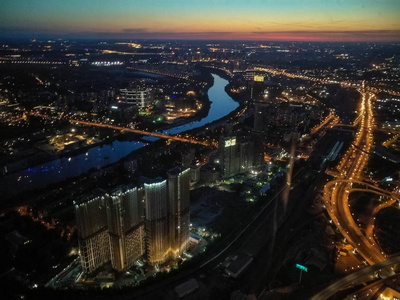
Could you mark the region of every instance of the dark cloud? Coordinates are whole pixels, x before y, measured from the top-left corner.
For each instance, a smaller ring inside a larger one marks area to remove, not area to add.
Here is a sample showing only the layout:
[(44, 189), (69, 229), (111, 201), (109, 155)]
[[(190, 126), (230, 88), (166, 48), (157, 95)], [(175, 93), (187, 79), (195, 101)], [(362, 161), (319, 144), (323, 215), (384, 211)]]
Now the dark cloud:
[(198, 35), (231, 35), (236, 33), (234, 32), (217, 32), (211, 31), (213, 32), (170, 32), (170, 34), (181, 34)]
[(361, 42), (372, 41), (400, 41), (400, 30), (383, 30), (339, 31), (335, 31), (323, 30), (319, 31), (307, 30), (300, 30), (298, 31), (254, 31), (249, 34), (248, 39), (281, 40), (298, 40), (321, 41), (357, 41)]
[(148, 29), (146, 28), (124, 28), (126, 29), (122, 29), (121, 32), (126, 33), (144, 33), (148, 32)]
[(71, 36), (73, 35), (81, 37), (89, 36), (88, 37), (104, 38), (117, 39), (115, 38), (130, 39), (134, 38), (153, 39), (165, 39), (163, 38), (172, 39), (201, 39), (209, 37), (217, 37), (232, 36), (233, 39), (235, 34), (234, 32), (217, 32), (213, 31), (195, 32), (182, 32), (162, 31), (152, 32), (148, 31), (144, 28), (134, 28), (130, 29), (125, 29), (119, 32), (87, 32), (71, 33), (67, 35)]
[(147, 28), (126, 28), (116, 32), (100, 32), (92, 31), (70, 32), (54, 32), (48, 28), (27, 29), (23, 28), (0, 28), (0, 38), (40, 38), (66, 38), (71, 39), (76, 38), (83, 39), (87, 38), (102, 39), (190, 39), (205, 40), (209, 39), (250, 40), (296, 40), (355, 41), (400, 41), (400, 30), (379, 30), (343, 31), (321, 30), (309, 30), (305, 29), (296, 31), (274, 31), (258, 30), (246, 32), (214, 31), (192, 32), (158, 31), (151, 31)]
[(312, 31), (302, 30), (300, 31), (254, 31), (251, 33), (256, 34), (308, 34), (312, 35), (329, 34), (351, 35), (355, 35), (359, 34), (366, 35), (374, 35), (378, 34), (387, 35), (400, 35), (400, 30), (373, 30), (351, 31)]

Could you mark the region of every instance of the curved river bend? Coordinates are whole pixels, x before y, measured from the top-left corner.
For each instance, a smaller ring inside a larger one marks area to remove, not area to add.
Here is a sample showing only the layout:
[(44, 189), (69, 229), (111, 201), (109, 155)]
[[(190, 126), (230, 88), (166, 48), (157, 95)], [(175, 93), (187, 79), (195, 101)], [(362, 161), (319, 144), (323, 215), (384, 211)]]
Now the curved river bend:
[[(8, 193), (44, 187), (48, 184), (58, 182), (81, 174), (86, 172), (92, 168), (100, 168), (116, 162), (133, 151), (146, 146), (146, 143), (134, 141), (116, 141), (109, 145), (103, 145), (91, 148), (85, 153), (68, 158), (64, 157), (21, 171), (0, 177), (0, 191)], [(238, 103), (233, 100), (225, 91), (225, 87), (228, 83), (228, 81), (213, 73), (214, 83), (208, 92), (208, 98), (212, 101), (208, 115), (200, 120), (171, 128), (162, 132), (168, 134), (177, 134), (192, 129), (197, 128), (221, 118), (227, 115), (238, 107)]]

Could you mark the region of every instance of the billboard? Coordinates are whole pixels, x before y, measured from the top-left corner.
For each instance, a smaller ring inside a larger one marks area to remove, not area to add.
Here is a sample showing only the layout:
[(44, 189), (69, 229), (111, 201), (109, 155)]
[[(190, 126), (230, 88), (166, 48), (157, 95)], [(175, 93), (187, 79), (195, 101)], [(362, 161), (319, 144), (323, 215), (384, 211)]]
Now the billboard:
[(225, 140), (225, 147), (228, 147), (236, 145), (236, 138), (231, 138), (227, 140)]
[(259, 75), (255, 75), (254, 77), (254, 81), (259, 82), (263, 82), (264, 80), (264, 76)]

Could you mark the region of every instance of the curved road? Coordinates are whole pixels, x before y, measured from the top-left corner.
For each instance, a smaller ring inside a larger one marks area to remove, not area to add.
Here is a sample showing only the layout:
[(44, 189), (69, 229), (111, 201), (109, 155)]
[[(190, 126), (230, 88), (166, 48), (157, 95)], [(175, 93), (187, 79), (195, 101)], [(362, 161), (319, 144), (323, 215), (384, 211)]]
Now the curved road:
[(343, 278), (338, 280), (311, 298), (313, 300), (325, 300), (332, 296), (344, 288), (345, 288), (351, 284), (359, 282), (372, 275), (376, 272), (380, 271), (385, 268), (390, 270), (392, 266), (400, 263), (400, 254), (390, 259), (362, 269), (351, 274), (350, 274)]
[[(352, 187), (354, 183), (363, 184), (377, 192), (393, 198), (398, 198), (398, 195), (384, 190), (362, 181), (362, 173), (368, 161), (368, 154), (373, 145), (373, 132), (375, 125), (372, 110), (371, 100), (376, 96), (371, 93), (365, 92), (364, 85), (360, 91), (362, 98), (359, 109), (360, 113), (358, 117), (359, 123), (359, 127), (353, 145), (345, 154), (338, 167), (340, 174), (338, 179), (328, 182), (324, 188), (324, 199), (327, 210), (331, 218), (341, 233), (356, 250), (371, 266), (360, 271), (349, 275), (333, 284), (315, 296), (313, 299), (326, 299), (335, 294), (336, 292), (350, 283), (380, 269), (384, 266), (388, 266), (400, 262), (400, 255), (394, 258), (386, 261), (387, 257), (373, 240), (364, 235), (354, 220), (350, 211), (348, 199), (350, 192), (354, 190)], [(391, 270), (387, 270), (386, 274), (392, 273)], [(372, 192), (368, 188), (364, 191)]]
[[(356, 147), (351, 147), (344, 156), (338, 168), (342, 179), (334, 180), (326, 184), (324, 191), (324, 200), (330, 216), (333, 221), (342, 234), (364, 259), (371, 265), (381, 262), (386, 260), (386, 255), (380, 250), (379, 246), (370, 240), (363, 234), (353, 218), (349, 208), (348, 197), (354, 183), (362, 183), (359, 179), (361, 178), (362, 172), (368, 160), (368, 154), (362, 151), (357, 151)], [(371, 104), (372, 94), (366, 93), (362, 90), (362, 99), (360, 107), (360, 125), (355, 137), (354, 145), (368, 152), (373, 145), (372, 132), (374, 127), (374, 123)], [(371, 187), (374, 186), (366, 184)]]

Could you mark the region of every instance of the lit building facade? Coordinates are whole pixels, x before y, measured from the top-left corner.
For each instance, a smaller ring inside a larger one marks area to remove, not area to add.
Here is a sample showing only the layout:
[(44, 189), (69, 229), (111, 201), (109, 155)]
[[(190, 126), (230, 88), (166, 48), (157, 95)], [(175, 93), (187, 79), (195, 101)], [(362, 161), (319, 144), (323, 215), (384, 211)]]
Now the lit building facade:
[(132, 187), (121, 186), (109, 194), (102, 190), (96, 190), (94, 194), (85, 197), (81, 203), (75, 206), (81, 261), (84, 272), (88, 273), (92, 272), (105, 263), (111, 261), (113, 268), (120, 270), (128, 268), (139, 258), (145, 253), (144, 237), (145, 237), (144, 227), (143, 204), (143, 189)]
[(168, 203), (167, 180), (159, 178), (151, 182), (143, 184), (145, 188), (146, 208), (145, 226), (146, 234), (146, 242), (147, 258), (150, 264), (157, 264), (165, 262), (168, 257), (168, 252), (170, 247), (168, 229)]
[(150, 106), (152, 103), (154, 99), (154, 94), (151, 88), (138, 88), (136, 89), (121, 89), (120, 91), (121, 97), (121, 101), (124, 103), (130, 104), (134, 106), (138, 109), (142, 109)]
[(190, 183), (191, 175), (190, 168), (179, 167), (172, 168), (168, 173), (168, 184), (169, 200), (168, 204), (169, 212), (169, 233), (171, 254), (174, 258), (178, 256), (187, 249), (189, 238), (190, 210)]
[(249, 81), (264, 82), (264, 80), (267, 76), (265, 72), (253, 69), (247, 69), (243, 74), (244, 78)]
[(75, 205), (75, 210), (78, 233), (78, 238), (80, 253), (82, 268), (85, 273), (90, 273), (102, 265), (110, 260), (110, 255), (109, 238), (107, 230), (106, 196), (103, 190), (97, 189), (93, 194), (86, 197), (82, 203)]
[(107, 199), (107, 211), (108, 229), (110, 241), (110, 247), (111, 261), (114, 268), (118, 270), (122, 270), (130, 267), (133, 263), (135, 261), (143, 255), (145, 251), (144, 242), (143, 206), (140, 196), (141, 191), (134, 187), (121, 186), (110, 194)]
[(81, 261), (84, 273), (90, 273), (109, 261), (115, 270), (123, 270), (131, 267), (134, 262), (145, 255), (149, 263), (154, 265), (163, 263), (170, 258), (176, 258), (186, 250), (189, 242), (190, 204), (189, 198), (191, 173), (190, 168), (176, 167), (168, 172), (168, 179), (158, 178), (144, 183), (144, 187), (139, 188), (132, 186), (120, 186), (108, 193), (103, 190), (99, 189), (92, 194), (82, 199), (81, 203), (76, 205), (76, 218), (78, 230)]

